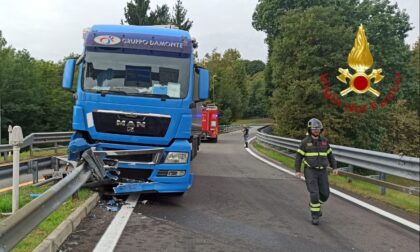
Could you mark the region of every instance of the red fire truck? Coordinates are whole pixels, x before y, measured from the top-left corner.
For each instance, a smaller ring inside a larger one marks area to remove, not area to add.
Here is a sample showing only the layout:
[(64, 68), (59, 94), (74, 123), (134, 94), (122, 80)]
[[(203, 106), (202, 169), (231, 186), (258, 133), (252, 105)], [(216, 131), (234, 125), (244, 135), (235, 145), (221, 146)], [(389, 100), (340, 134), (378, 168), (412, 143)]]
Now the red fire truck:
[(218, 109), (216, 105), (212, 104), (209, 104), (205, 107), (203, 107), (202, 112), (202, 140), (209, 140), (213, 142), (217, 142), (218, 136), (218, 126), (219, 128), (218, 119)]

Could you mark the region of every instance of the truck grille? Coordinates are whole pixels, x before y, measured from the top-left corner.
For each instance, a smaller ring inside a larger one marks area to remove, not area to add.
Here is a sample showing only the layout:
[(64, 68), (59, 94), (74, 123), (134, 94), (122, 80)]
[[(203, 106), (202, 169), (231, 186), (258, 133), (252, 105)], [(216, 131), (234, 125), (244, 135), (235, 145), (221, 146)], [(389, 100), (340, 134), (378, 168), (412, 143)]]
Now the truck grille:
[(120, 173), (118, 176), (121, 178), (139, 180), (146, 180), (150, 177), (152, 173), (152, 169), (137, 169), (123, 168), (119, 168), (117, 169), (121, 172)]
[(119, 160), (121, 162), (137, 162), (146, 163), (153, 162), (154, 154), (145, 154), (141, 155), (127, 155), (119, 157), (118, 161)]
[(130, 135), (143, 136), (160, 137), (164, 137), (166, 133), (169, 126), (171, 120), (170, 116), (162, 115), (157, 115), (117, 112), (97, 111), (93, 113), (93, 118), (95, 127), (97, 132), (116, 134)]
[(150, 164), (154, 164), (159, 161), (162, 154), (162, 148), (155, 149), (143, 150), (122, 150), (104, 147), (101, 151), (96, 151), (96, 153), (102, 154), (105, 158), (105, 160), (118, 160), (118, 162), (123, 164), (126, 163), (135, 163)]

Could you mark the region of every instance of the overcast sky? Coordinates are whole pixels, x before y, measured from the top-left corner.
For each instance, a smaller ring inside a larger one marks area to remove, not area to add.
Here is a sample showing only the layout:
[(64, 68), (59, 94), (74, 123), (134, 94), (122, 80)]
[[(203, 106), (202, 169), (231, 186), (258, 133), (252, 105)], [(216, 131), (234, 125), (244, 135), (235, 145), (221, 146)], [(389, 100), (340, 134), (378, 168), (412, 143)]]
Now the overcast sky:
[[(82, 29), (93, 24), (119, 24), (123, 16), (123, 10), (127, 0), (116, 1), (92, 0), (6, 0), (1, 2), (0, 11), (0, 29), (9, 44), (18, 49), (27, 49), (34, 58), (56, 61), (73, 52), (82, 52)], [(187, 16), (195, 22), (190, 32), (199, 42), (199, 58), (203, 57), (204, 53), (211, 52), (215, 47), (220, 53), (229, 48), (235, 48), (239, 50), (243, 58), (252, 60), (257, 59), (266, 61), (267, 53), (267, 47), (264, 42), (265, 34), (254, 30), (251, 24), (253, 12), (258, 0), (209, 0), (205, 1), (191, 0), (183, 0), (183, 5), (188, 11)], [(410, 21), (416, 28), (409, 33), (406, 43), (413, 44), (419, 35), (419, 0), (390, 0), (393, 2), (397, 1), (401, 9), (406, 9), (410, 17)], [(151, 0), (151, 6), (153, 10), (157, 4), (161, 5), (165, 3), (172, 7), (175, 0)]]

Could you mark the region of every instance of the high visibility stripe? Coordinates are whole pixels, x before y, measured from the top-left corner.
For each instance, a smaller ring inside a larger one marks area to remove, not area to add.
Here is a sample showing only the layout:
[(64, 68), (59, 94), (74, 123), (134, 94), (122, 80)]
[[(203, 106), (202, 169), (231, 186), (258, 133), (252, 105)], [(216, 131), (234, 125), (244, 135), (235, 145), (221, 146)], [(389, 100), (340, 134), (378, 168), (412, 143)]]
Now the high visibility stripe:
[(306, 164), (309, 168), (310, 167), (309, 163), (305, 160), (303, 161), (305, 165)]
[(303, 155), (309, 157), (314, 156), (326, 156), (330, 153), (326, 152), (308, 152)]
[(320, 208), (310, 208), (310, 211), (313, 212), (320, 212)]
[(305, 156), (305, 152), (303, 150), (299, 149), (297, 149), (297, 152), (303, 156)]
[(331, 153), (332, 152), (332, 148), (329, 148), (326, 153), (327, 153), (327, 155)]
[(321, 204), (319, 203), (314, 203), (316, 204), (310, 203), (310, 206), (316, 208), (317, 206), (317, 208), (321, 207)]

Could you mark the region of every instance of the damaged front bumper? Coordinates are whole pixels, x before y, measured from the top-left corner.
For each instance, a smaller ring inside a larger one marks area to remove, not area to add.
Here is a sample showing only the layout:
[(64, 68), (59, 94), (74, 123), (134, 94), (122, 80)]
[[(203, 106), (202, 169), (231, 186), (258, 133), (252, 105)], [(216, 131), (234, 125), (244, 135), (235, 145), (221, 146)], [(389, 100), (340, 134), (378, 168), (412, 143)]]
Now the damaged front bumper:
[(178, 193), (187, 191), (191, 187), (192, 183), (192, 177), (189, 173), (186, 177), (186, 182), (178, 183), (174, 183), (152, 182), (130, 183), (121, 183), (117, 186), (113, 188), (114, 192), (117, 194), (125, 194), (135, 192), (147, 192), (170, 193)]
[[(113, 189), (115, 194), (126, 194), (134, 192), (181, 193), (187, 191), (192, 185), (193, 176), (189, 171), (190, 163), (180, 164), (165, 164), (160, 162), (164, 154), (164, 148), (159, 148), (136, 150), (107, 150), (91, 148), (82, 153), (82, 157), (89, 165), (93, 172), (93, 178), (97, 185), (103, 184), (106, 185), (112, 183), (116, 185)], [(139, 161), (130, 161), (130, 157), (136, 156), (147, 155), (151, 156), (147, 160)]]

